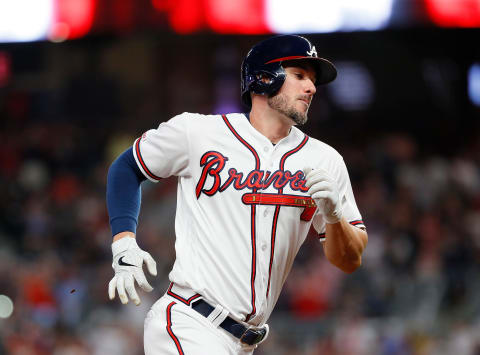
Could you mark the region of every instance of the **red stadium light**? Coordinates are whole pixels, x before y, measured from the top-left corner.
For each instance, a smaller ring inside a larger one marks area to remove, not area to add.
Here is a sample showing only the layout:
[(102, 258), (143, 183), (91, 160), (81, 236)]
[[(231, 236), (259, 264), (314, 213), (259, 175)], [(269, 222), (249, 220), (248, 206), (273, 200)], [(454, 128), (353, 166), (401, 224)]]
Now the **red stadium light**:
[(480, 27), (480, 0), (424, 0), (427, 12), (432, 21), (437, 25), (443, 27)]
[(88, 33), (91, 28), (93, 23), (97, 0), (55, 0), (54, 9), (54, 17), (50, 31), (49, 38), (54, 41), (61, 41), (66, 39), (70, 39), (82, 37)]
[(247, 34), (270, 33), (266, 23), (264, 10), (265, 6), (265, 0), (247, 0), (243, 1), (233, 0), (151, 0), (153, 7), (158, 11), (167, 13), (170, 25), (176, 33), (192, 33), (206, 29), (210, 29), (218, 33), (236, 33)]
[(176, 0), (170, 7), (168, 11), (169, 13), (169, 21), (171, 26), (176, 32), (185, 34), (194, 32), (200, 30), (204, 27), (204, 1), (194, 0)]
[(269, 33), (271, 32), (266, 25), (266, 21), (264, 0), (227, 1), (225, 0), (206, 0), (206, 15), (208, 26), (216, 32), (221, 33), (233, 33), (250, 34)]

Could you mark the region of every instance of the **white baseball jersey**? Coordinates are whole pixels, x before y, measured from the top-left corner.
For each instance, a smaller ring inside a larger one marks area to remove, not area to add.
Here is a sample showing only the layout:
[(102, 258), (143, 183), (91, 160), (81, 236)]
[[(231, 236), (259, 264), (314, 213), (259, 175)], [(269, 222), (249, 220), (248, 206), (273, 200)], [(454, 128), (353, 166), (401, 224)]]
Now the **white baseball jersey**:
[(134, 144), (134, 156), (139, 167), (148, 179), (154, 182), (172, 175), (178, 176), (177, 206), (175, 223), (176, 237), (176, 260), (169, 277), (174, 284), (192, 289), (212, 304), (220, 304), (230, 312), (230, 316), (253, 325), (263, 325), (271, 314), (298, 251), (305, 239), (312, 223), (320, 236), (324, 236), (325, 224), (313, 201), (308, 195), (303, 172), (304, 167), (322, 168), (336, 179), (340, 191), (344, 217), (357, 227), (364, 227), (361, 216), (356, 205), (346, 167), (340, 154), (328, 145), (309, 137), (293, 126), (289, 134), (275, 145), (255, 129), (244, 114), (206, 115), (183, 113), (145, 133)]

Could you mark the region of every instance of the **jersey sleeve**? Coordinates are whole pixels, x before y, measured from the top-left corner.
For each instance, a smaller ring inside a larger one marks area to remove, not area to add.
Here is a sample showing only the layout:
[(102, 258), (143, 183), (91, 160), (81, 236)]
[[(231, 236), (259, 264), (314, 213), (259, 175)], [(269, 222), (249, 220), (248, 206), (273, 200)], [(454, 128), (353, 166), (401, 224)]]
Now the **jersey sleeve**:
[(173, 175), (178, 176), (184, 176), (188, 175), (189, 152), (188, 125), (189, 118), (187, 113), (173, 117), (169, 121), (161, 123), (158, 128), (149, 130), (140, 137), (135, 140), (133, 147), (134, 157), (137, 164), (142, 173), (150, 180), (155, 182)]
[[(361, 215), (356, 204), (347, 168), (342, 157), (341, 157), (336, 165), (332, 170), (332, 173), (338, 184), (340, 199), (342, 205), (343, 217), (351, 224), (362, 229), (366, 229)], [(314, 217), (313, 221), (313, 225), (319, 236), (320, 241), (325, 241), (326, 236), (325, 232), (326, 228), (325, 222), (321, 213), (317, 213)]]

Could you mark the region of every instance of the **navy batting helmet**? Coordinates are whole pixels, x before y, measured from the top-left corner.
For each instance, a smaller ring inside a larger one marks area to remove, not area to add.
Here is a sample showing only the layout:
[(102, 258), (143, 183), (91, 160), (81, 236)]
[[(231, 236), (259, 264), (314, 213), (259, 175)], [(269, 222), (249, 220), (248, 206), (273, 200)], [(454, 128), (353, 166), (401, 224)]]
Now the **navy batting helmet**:
[(285, 80), (286, 74), (281, 63), (292, 60), (307, 60), (312, 64), (316, 71), (316, 81), (315, 85), (325, 84), (333, 81), (337, 75), (336, 67), (329, 61), (323, 58), (318, 57), (315, 47), (306, 38), (295, 35), (283, 35), (269, 38), (255, 45), (248, 53), (242, 63), (241, 70), (241, 90), (242, 100), (247, 106), (251, 107), (251, 100), (250, 93), (273, 95), (280, 89)]

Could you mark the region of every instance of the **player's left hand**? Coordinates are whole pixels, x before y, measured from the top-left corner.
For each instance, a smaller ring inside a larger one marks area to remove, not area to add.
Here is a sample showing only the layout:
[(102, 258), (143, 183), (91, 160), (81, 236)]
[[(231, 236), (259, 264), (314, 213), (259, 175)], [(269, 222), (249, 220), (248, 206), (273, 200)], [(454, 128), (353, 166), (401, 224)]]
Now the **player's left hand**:
[(120, 299), (123, 304), (128, 304), (128, 297), (138, 306), (141, 302), (136, 290), (134, 284), (135, 280), (144, 291), (149, 292), (153, 290), (152, 286), (148, 282), (142, 268), (144, 261), (150, 274), (157, 275), (156, 263), (150, 254), (142, 250), (137, 244), (135, 238), (131, 237), (124, 237), (112, 243), (113, 262), (112, 266), (116, 274), (109, 283), (109, 297), (112, 301), (115, 297), (115, 292), (117, 291)]
[(303, 169), (306, 181), (305, 187), (309, 188), (308, 193), (314, 200), (323, 215), (323, 216), (327, 224), (332, 224), (339, 222), (342, 217), (342, 211), (338, 187), (336, 182), (324, 169), (317, 169), (305, 168)]

